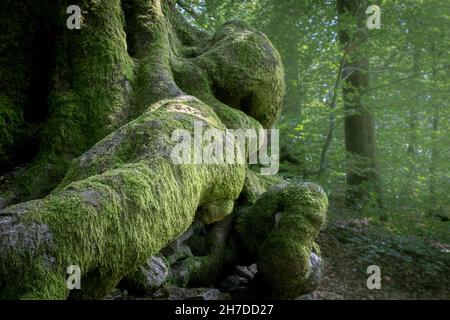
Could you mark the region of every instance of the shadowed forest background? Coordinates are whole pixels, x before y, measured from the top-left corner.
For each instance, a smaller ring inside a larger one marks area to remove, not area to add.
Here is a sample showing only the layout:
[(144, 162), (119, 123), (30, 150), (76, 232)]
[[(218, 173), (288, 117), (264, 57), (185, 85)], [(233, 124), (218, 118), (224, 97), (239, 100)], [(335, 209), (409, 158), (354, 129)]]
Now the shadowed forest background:
[[(327, 247), (321, 251), (333, 262), (325, 274), (325, 285), (316, 293), (315, 298), (387, 298), (450, 297), (448, 281), (450, 246), (450, 173), (449, 169), (450, 151), (449, 119), (450, 113), (450, 2), (443, 0), (368, 1), (224, 0), (179, 0), (178, 4), (192, 23), (207, 30), (212, 30), (230, 18), (242, 19), (268, 35), (281, 54), (285, 68), (287, 89), (281, 117), (276, 125), (281, 131), (281, 174), (287, 178), (314, 181), (322, 185), (330, 198), (329, 221), (320, 234)], [(365, 267), (377, 263), (385, 274), (384, 290), (370, 292), (365, 287)], [(372, 3), (381, 7), (381, 29), (367, 30), (365, 9)]]
[[(450, 134), (450, 2), (446, 0), (365, 1), (351, 0), (79, 0), (83, 17), (81, 30), (66, 29), (68, 1), (19, 2), (8, 0), (0, 8), (0, 278), (0, 298), (41, 299), (89, 298), (130, 299), (247, 299), (272, 297), (294, 299), (450, 299)], [(175, 142), (169, 138), (175, 129), (190, 129), (197, 118), (214, 128), (276, 128), (280, 130), (280, 171), (277, 177), (262, 177), (244, 165), (174, 166), (168, 155)], [(70, 291), (66, 285), (66, 266), (80, 263), (84, 291)], [(381, 7), (381, 28), (368, 30), (366, 9), (370, 4)], [(367, 288), (368, 266), (380, 266), (381, 290)]]

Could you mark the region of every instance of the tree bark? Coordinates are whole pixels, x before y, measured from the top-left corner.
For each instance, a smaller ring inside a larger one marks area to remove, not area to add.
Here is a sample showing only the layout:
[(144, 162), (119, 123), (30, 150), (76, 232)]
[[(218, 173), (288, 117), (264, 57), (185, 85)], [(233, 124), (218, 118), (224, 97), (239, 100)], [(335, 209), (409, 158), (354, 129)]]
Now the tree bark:
[(347, 59), (344, 68), (344, 78), (343, 89), (345, 116), (345, 146), (348, 156), (346, 201), (348, 205), (359, 208), (365, 205), (370, 198), (373, 191), (376, 196), (379, 204), (381, 203), (376, 158), (375, 122), (373, 113), (363, 102), (363, 93), (368, 89), (369, 83), (368, 71), (369, 63), (363, 49), (366, 40), (365, 21), (365, 1), (349, 0), (337, 0), (337, 8), (340, 29), (339, 39), (347, 55)]

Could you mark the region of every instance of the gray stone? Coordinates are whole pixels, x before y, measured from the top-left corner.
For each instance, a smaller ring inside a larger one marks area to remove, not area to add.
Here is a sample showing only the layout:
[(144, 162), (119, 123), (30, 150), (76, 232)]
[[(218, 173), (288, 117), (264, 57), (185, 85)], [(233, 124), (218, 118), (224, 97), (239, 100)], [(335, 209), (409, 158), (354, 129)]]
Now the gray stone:
[(154, 256), (149, 259), (145, 265), (141, 266), (141, 270), (145, 277), (147, 282), (148, 289), (156, 289), (163, 285), (166, 280), (169, 273), (169, 270), (162, 257)]
[(246, 266), (242, 266), (236, 265), (235, 268), (236, 274), (241, 277), (245, 278), (249, 280), (252, 280), (254, 277), (254, 273), (251, 272)]
[(310, 268), (308, 276), (304, 284), (305, 288), (305, 293), (309, 293), (312, 292), (317, 289), (322, 279), (324, 271), (323, 262), (321, 258), (315, 253), (311, 251), (309, 262), (309, 266)]
[(169, 273), (169, 269), (163, 257), (159, 256), (154, 256), (149, 258), (145, 264), (137, 268), (129, 274), (121, 281), (120, 285), (121, 289), (128, 289), (132, 292), (144, 292), (148, 294), (153, 292), (160, 288), (166, 281), (168, 277)]
[(226, 291), (232, 291), (241, 288), (245, 287), (248, 283), (248, 279), (239, 276), (235, 274), (234, 275), (230, 275), (225, 278), (222, 282), (222, 288)]
[(257, 264), (255, 263), (251, 265), (246, 268), (253, 274), (256, 275), (258, 271), (257, 268)]
[(6, 198), (0, 197), (0, 210), (7, 207), (8, 205), (8, 200)]

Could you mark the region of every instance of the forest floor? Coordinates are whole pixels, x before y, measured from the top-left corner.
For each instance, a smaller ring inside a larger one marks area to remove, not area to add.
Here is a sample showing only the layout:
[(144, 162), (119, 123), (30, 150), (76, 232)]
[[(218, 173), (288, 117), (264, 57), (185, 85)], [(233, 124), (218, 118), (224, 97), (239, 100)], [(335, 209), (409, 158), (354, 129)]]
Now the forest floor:
[[(328, 214), (328, 222), (321, 231), (318, 239), (325, 262), (325, 271), (323, 280), (319, 288), (304, 298), (317, 300), (328, 299), (450, 299), (450, 243), (435, 240), (443, 237), (439, 234), (429, 233), (424, 237), (413, 230), (399, 231), (394, 227), (395, 221), (381, 222), (371, 217), (364, 217), (361, 213), (345, 211), (331, 208)], [(369, 265), (376, 265), (380, 267), (381, 275), (381, 289), (367, 289), (367, 278), (371, 275), (366, 272)], [(441, 229), (450, 230), (450, 221), (443, 222), (439, 221)]]

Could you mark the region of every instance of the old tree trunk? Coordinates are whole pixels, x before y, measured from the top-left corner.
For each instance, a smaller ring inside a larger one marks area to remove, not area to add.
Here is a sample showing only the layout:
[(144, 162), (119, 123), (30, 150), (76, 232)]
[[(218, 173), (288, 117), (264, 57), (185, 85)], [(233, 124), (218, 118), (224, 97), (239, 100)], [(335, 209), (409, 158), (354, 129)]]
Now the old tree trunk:
[[(275, 177), (265, 178), (241, 164), (174, 164), (169, 156), (176, 142), (170, 138), (176, 129), (194, 130), (194, 121), (201, 121), (206, 127), (240, 129), (270, 127), (279, 115), (284, 88), (283, 71), (279, 55), (265, 36), (239, 21), (226, 22), (213, 36), (200, 32), (183, 21), (173, 0), (151, 0), (49, 1), (21, 1), (5, 0), (0, 11), (0, 133), (1, 197), (4, 208), (0, 212), (0, 298), (65, 298), (69, 297), (103, 298), (125, 277), (134, 277), (150, 257), (184, 246), (189, 250), (181, 261), (174, 255), (165, 256), (173, 282), (181, 286), (213, 285), (228, 263), (237, 263), (244, 258), (258, 266), (258, 278), (274, 296), (286, 298), (297, 296), (312, 289), (317, 279), (319, 250), (314, 240), (325, 218), (327, 199), (320, 187), (312, 184), (290, 184)], [(69, 30), (66, 26), (68, 4), (77, 4), (82, 10), (81, 30)], [(78, 265), (81, 271), (81, 290), (70, 291), (67, 287), (67, 266)], [(202, 250), (186, 244), (190, 234), (201, 238)]]

